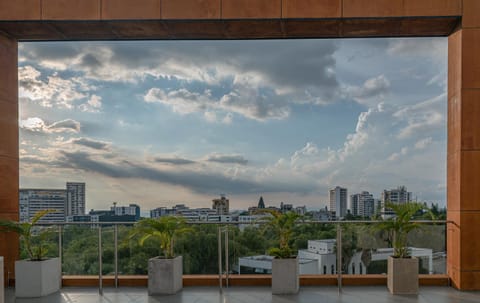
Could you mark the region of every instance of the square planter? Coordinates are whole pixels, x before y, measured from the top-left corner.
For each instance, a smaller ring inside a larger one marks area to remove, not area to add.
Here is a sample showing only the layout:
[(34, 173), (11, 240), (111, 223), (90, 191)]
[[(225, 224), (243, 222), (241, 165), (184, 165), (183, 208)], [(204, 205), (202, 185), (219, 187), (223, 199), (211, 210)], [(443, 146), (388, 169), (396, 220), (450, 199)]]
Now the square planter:
[(272, 294), (293, 294), (298, 293), (299, 289), (299, 266), (298, 259), (296, 258), (280, 259), (276, 258), (272, 260)]
[(21, 260), (15, 262), (15, 297), (39, 297), (51, 294), (60, 290), (61, 286), (61, 263), (59, 258), (46, 259), (48, 260), (37, 261)]
[(411, 295), (418, 294), (419, 283), (418, 280), (418, 259), (414, 257), (410, 258), (394, 258), (390, 256), (388, 259), (388, 268), (387, 285), (390, 293), (394, 294)]
[(148, 264), (148, 295), (163, 295), (174, 294), (181, 290), (183, 286), (183, 259), (181, 255), (173, 259), (165, 259), (158, 257), (149, 259)]

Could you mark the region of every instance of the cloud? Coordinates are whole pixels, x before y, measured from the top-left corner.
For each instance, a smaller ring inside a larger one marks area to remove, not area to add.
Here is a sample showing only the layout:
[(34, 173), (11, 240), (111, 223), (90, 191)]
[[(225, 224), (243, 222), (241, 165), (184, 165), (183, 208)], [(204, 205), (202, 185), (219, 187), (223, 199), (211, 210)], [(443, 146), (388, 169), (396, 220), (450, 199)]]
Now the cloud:
[(108, 162), (83, 151), (75, 151), (73, 152), (61, 151), (58, 154), (58, 161), (65, 168), (75, 169), (119, 179), (140, 179), (153, 181), (171, 185), (184, 187), (199, 193), (203, 193), (214, 195), (219, 193), (242, 194), (264, 192), (273, 192), (285, 190), (299, 191), (307, 189), (300, 184), (289, 184), (270, 182), (271, 183), (259, 182), (252, 179), (247, 179), (231, 177), (220, 172), (212, 172), (189, 170), (164, 170), (143, 164), (134, 162), (123, 158), (118, 158), (113, 162)]
[[(256, 41), (214, 41), (207, 43), (200, 41), (139, 41), (135, 43), (119, 42), (101, 43), (91, 42), (55, 44), (55, 51), (50, 43), (29, 43), (19, 51), (22, 60), (39, 62), (42, 66), (60, 70), (68, 68), (74, 70), (82, 71), (86, 77), (108, 81), (135, 81), (147, 74), (158, 77), (175, 77), (179, 79), (194, 80), (212, 84), (223, 78), (243, 74), (248, 74), (277, 87), (303, 90), (307, 88), (331, 87), (337, 84), (332, 69), (335, 64), (334, 53), (339, 46), (332, 40), (299, 40), (294, 43), (280, 40), (258, 40)], [(285, 60), (285, 58), (297, 58), (297, 60)]]
[[(276, 176), (283, 179), (290, 178), (295, 174), (295, 181), (302, 178), (316, 180), (316, 186), (312, 187), (312, 191), (339, 185), (347, 187), (352, 194), (366, 189), (379, 197), (381, 190), (403, 184), (407, 186), (421, 198), (437, 199), (444, 200), (444, 194), (436, 185), (445, 182), (445, 144), (445, 137), (443, 125), (445, 108), (441, 102), (428, 102), (443, 98), (439, 96), (412, 106), (380, 104), (359, 114), (355, 130), (346, 136), (343, 145), (337, 150), (327, 146), (320, 148), (316, 142), (308, 141), (300, 148), (292, 152), (290, 158), (277, 160), (276, 164), (265, 169), (268, 176)], [(443, 122), (434, 127), (418, 128), (407, 137), (398, 138), (397, 134), (410, 127), (414, 116), (422, 116), (429, 111), (435, 111), (442, 115)]]
[(427, 138), (420, 140), (415, 143), (415, 149), (421, 150), (424, 149), (431, 144), (433, 140), (432, 137), (427, 137)]
[(82, 111), (86, 112), (97, 113), (99, 112), (102, 106), (102, 97), (96, 95), (92, 95), (88, 101), (86, 103), (79, 105), (79, 109)]
[(232, 113), (227, 113), (222, 120), (222, 123), (227, 124), (231, 124), (233, 121), (233, 117)]
[(446, 61), (448, 53), (447, 43), (447, 39), (443, 38), (414, 39), (408, 38), (400, 38), (396, 39), (390, 39), (387, 51), (388, 54), (395, 57), (400, 56), (408, 57), (417, 59), (421, 57), (425, 58), (428, 60), (433, 60), (442, 62)]
[(79, 133), (81, 128), (81, 123), (72, 119), (68, 119), (60, 121), (55, 122), (49, 125), (46, 124), (41, 118), (37, 117), (31, 117), (20, 121), (19, 124), (20, 128), (34, 133), (43, 133), (47, 134), (68, 132), (73, 133)]
[(162, 163), (174, 165), (185, 165), (194, 164), (197, 162), (192, 160), (181, 158), (176, 157), (172, 158), (159, 157), (155, 157), (153, 160), (158, 163)]
[(172, 111), (184, 115), (198, 112), (203, 113), (204, 118), (209, 122), (217, 121), (217, 112), (225, 113), (224, 123), (231, 123), (232, 119), (232, 112), (253, 120), (263, 121), (271, 119), (284, 119), (290, 115), (290, 107), (283, 102), (281, 96), (277, 99), (257, 94), (257, 91), (246, 87), (242, 90), (235, 90), (224, 95), (219, 99), (214, 98), (210, 90), (206, 90), (202, 92), (192, 92), (184, 88), (167, 92), (160, 88), (152, 88), (144, 95), (144, 101), (148, 103), (159, 103), (170, 107)]
[(71, 143), (87, 147), (94, 149), (101, 150), (109, 150), (110, 146), (110, 143), (105, 142), (91, 139), (89, 138), (76, 138), (78, 139), (73, 139), (72, 138)]
[(79, 83), (76, 83), (74, 79), (67, 80), (62, 78), (55, 73), (50, 76), (46, 77), (46, 80), (41, 80), (41, 72), (31, 66), (24, 66), (18, 68), (19, 86), (19, 96), (22, 98), (26, 98), (39, 104), (44, 107), (54, 107), (70, 109), (74, 109), (74, 102), (82, 99), (86, 97), (86, 93), (79, 91)]
[(375, 106), (383, 101), (388, 94), (391, 86), (390, 82), (384, 74), (368, 79), (360, 86), (349, 86), (349, 85), (342, 87), (341, 95), (345, 98), (351, 98), (360, 103), (369, 106)]
[(389, 156), (388, 159), (390, 161), (394, 161), (398, 160), (401, 156), (406, 156), (409, 151), (408, 147), (404, 147), (398, 152), (396, 152)]
[(402, 139), (411, 137), (417, 134), (421, 134), (425, 135), (436, 131), (445, 127), (446, 123), (445, 115), (446, 99), (446, 95), (445, 93), (428, 100), (409, 106), (404, 107), (392, 115), (396, 118), (407, 122), (405, 127), (402, 128), (398, 131), (397, 138)]
[(182, 114), (187, 114), (198, 111), (205, 111), (206, 108), (215, 106), (215, 101), (211, 99), (211, 93), (208, 89), (202, 93), (192, 92), (186, 89), (173, 90), (169, 92), (165, 92), (162, 88), (151, 88), (144, 97), (145, 102), (150, 103), (160, 103), (171, 107), (173, 111)]
[(216, 154), (212, 154), (208, 156), (207, 156), (206, 160), (210, 162), (214, 162), (226, 164), (234, 164), (247, 165), (249, 160), (245, 159), (242, 155), (232, 155)]
[(72, 119), (66, 119), (61, 121), (55, 122), (48, 126), (48, 129), (52, 130), (53, 132), (57, 132), (70, 131), (75, 133), (79, 133), (81, 128), (81, 124), (77, 121)]
[[(235, 112), (256, 119), (263, 120), (271, 118), (280, 119), (288, 115), (289, 109), (284, 103), (298, 103), (327, 104), (333, 102), (339, 85), (335, 73), (335, 52), (339, 46), (334, 40), (299, 40), (294, 43), (280, 40), (258, 40), (256, 41), (215, 41), (208, 43), (200, 41), (178, 41), (174, 42), (162, 41), (148, 41), (133, 43), (119, 42), (101, 43), (91, 42), (58, 44), (57, 47), (66, 49), (54, 51), (59, 55), (56, 60), (47, 52), (52, 48), (44, 43), (29, 44), (20, 50), (20, 56), (25, 64), (36, 62), (42, 67), (60, 71), (69, 70), (83, 78), (95, 81), (137, 83), (152, 77), (158, 79), (173, 79), (181, 82), (184, 88), (198, 83), (228, 90), (224, 95), (223, 102), (236, 109)], [(184, 112), (179, 104), (176, 113)], [(239, 106), (234, 106), (236, 102), (240, 102)], [(274, 102), (269, 99), (282, 100)], [(241, 111), (246, 107), (245, 114)], [(181, 93), (180, 89), (175, 90)]]

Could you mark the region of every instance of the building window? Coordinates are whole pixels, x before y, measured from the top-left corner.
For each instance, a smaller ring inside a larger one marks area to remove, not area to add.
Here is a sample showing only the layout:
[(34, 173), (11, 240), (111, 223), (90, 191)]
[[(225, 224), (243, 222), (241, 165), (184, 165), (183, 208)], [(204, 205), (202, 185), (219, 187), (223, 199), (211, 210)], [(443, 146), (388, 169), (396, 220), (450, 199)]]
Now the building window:
[(360, 274), (363, 274), (363, 267), (361, 263), (360, 262), (359, 267)]
[(355, 265), (352, 261), (352, 274), (355, 274)]

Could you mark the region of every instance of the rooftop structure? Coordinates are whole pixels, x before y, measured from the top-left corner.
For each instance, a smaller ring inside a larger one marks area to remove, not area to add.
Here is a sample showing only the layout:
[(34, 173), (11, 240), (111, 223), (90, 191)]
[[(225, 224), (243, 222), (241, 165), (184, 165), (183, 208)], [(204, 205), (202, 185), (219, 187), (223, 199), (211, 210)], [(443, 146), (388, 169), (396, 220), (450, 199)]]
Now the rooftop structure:
[(220, 195), (222, 196), (218, 199), (213, 199), (212, 202), (212, 209), (214, 209), (215, 210), (217, 215), (228, 215), (229, 213), (229, 199), (227, 199), (224, 195)]

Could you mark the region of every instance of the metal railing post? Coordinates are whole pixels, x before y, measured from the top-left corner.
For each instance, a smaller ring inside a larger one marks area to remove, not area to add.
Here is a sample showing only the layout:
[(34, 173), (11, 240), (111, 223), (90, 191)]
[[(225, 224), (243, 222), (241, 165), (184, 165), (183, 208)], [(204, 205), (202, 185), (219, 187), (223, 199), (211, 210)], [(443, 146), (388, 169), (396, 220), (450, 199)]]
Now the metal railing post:
[(100, 224), (98, 228), (98, 258), (99, 266), (99, 293), (102, 297), (103, 296), (102, 271), (102, 225)]
[(218, 226), (218, 256), (219, 274), (219, 290), (221, 294), (223, 292), (222, 285), (222, 247), (221, 230), (221, 226)]
[(62, 225), (59, 225), (58, 228), (58, 245), (59, 253), (58, 251), (59, 256), (61, 271), (62, 273), (63, 271), (62, 265), (63, 263), (63, 255), (62, 253), (63, 249), (62, 232)]
[(118, 226), (116, 223), (114, 226), (114, 265), (115, 283), (115, 288), (118, 288), (119, 283), (118, 278)]
[(340, 223), (337, 223), (337, 274), (337, 281), (339, 295), (342, 291), (342, 241), (342, 228)]
[(228, 230), (228, 226), (226, 226), (225, 229), (225, 260), (226, 282), (226, 286), (228, 289), (229, 285), (229, 245)]

